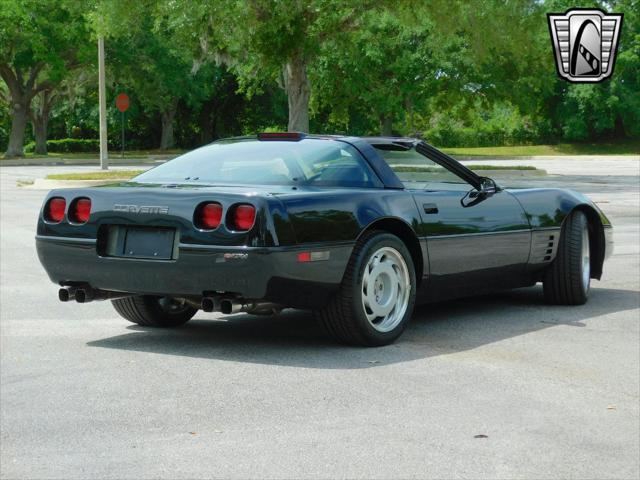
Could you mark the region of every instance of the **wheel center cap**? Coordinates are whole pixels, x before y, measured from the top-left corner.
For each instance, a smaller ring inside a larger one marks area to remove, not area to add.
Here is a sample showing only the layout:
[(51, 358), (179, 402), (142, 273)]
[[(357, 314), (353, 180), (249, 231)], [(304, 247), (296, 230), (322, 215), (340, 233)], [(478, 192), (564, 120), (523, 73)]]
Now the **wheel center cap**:
[(384, 283), (382, 279), (378, 276), (375, 281), (374, 284), (374, 289), (375, 299), (378, 304), (381, 304), (384, 294)]

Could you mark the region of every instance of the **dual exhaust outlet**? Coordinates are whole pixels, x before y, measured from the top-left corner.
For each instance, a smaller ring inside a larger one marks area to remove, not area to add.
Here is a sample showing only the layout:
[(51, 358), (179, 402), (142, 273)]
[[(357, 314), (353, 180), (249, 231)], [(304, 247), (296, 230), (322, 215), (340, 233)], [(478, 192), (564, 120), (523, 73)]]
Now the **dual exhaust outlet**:
[[(246, 313), (255, 314), (274, 314), (278, 313), (282, 310), (282, 306), (274, 303), (268, 302), (242, 301), (236, 298), (213, 296), (204, 296), (201, 301), (200, 308), (206, 312), (220, 312), (224, 314)], [(89, 287), (67, 287), (59, 288), (58, 297), (61, 302), (67, 302), (75, 300), (78, 303), (87, 303), (93, 301), (110, 300), (130, 296), (133, 294), (96, 289)]]
[(224, 314), (246, 313), (255, 314), (274, 314), (283, 309), (280, 305), (269, 302), (242, 301), (238, 299), (230, 298), (210, 297), (204, 296), (201, 302), (201, 309), (206, 312), (220, 312)]
[(58, 297), (61, 302), (67, 302), (75, 300), (78, 303), (87, 303), (93, 301), (97, 301), (120, 298), (130, 296), (130, 294), (96, 289), (89, 287), (61, 287), (58, 292)]

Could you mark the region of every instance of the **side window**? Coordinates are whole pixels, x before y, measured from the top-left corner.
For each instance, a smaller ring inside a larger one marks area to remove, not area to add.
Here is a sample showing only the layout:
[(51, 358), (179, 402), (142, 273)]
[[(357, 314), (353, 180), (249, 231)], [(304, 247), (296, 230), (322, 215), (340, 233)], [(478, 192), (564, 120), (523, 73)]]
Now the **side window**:
[(346, 144), (343, 148), (334, 148), (327, 152), (319, 158), (302, 160), (302, 168), (311, 185), (326, 186), (370, 187), (374, 185), (371, 171), (365, 164), (359, 153)]
[(283, 158), (276, 157), (269, 160), (242, 160), (232, 159), (221, 162), (217, 175), (220, 180), (227, 182), (244, 182), (248, 181), (252, 183), (262, 181), (271, 183), (275, 183), (279, 181), (287, 182), (291, 181), (292, 176)]
[(412, 149), (404, 151), (386, 150), (377, 150), (383, 157), (407, 189), (432, 189), (463, 191), (467, 191), (472, 187), (466, 181), (428, 158)]

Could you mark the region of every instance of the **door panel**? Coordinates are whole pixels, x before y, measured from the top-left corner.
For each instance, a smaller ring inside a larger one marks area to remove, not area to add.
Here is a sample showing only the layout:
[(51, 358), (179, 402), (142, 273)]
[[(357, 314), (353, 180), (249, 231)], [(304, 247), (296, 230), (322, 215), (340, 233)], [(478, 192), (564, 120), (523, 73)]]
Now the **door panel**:
[(468, 292), (490, 290), (503, 284), (509, 285), (510, 279), (524, 273), (530, 250), (531, 231), (523, 209), (514, 197), (505, 190), (490, 194), (469, 194), (469, 185), (451, 185), (450, 190), (426, 191), (413, 191), (414, 196), (422, 217), (421, 233), (427, 237), (430, 279), (428, 288), (430, 292), (445, 297), (462, 295)]

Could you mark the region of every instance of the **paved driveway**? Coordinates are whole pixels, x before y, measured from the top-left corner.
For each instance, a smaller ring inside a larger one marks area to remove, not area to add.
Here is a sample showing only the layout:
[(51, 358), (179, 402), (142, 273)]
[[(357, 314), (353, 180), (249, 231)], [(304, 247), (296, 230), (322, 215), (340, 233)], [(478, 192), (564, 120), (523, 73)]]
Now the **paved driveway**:
[(603, 281), (596, 282), (588, 305), (577, 307), (551, 307), (543, 304), (541, 286), (501, 294), (422, 307), (400, 341), (387, 348), (365, 349), (335, 347), (306, 312), (290, 311), (278, 317), (227, 316), (199, 313), (191, 323), (175, 331), (146, 330), (121, 320), (108, 303), (61, 304), (38, 262), (33, 241), (36, 216), (45, 192), (15, 187), (16, 180), (55, 171), (52, 167), (0, 167), (0, 246), (1, 410), (0, 473), (3, 478), (330, 478), (637, 478), (639, 474), (639, 328), (640, 254), (638, 162), (630, 159), (610, 176), (559, 170), (547, 178), (519, 179), (513, 183), (571, 186), (592, 196), (615, 223), (616, 252), (606, 266)]

